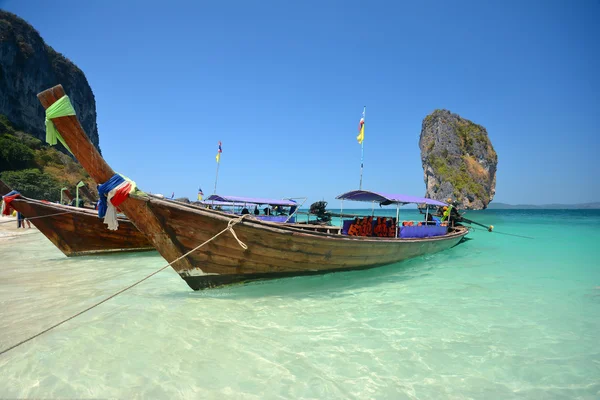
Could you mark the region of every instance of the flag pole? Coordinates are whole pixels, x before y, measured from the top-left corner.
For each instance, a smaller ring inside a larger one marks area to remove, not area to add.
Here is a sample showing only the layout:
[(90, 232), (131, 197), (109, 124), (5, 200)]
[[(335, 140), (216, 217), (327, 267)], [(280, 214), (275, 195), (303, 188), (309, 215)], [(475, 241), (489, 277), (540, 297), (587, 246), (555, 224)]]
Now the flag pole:
[(216, 194), (217, 185), (218, 177), (218, 173), (219, 171), (220, 159), (217, 163), (216, 175), (215, 182), (214, 190), (213, 194), (217, 195)]
[[(361, 143), (361, 158), (360, 177), (359, 190), (362, 190), (362, 182), (363, 172), (364, 148), (364, 137), (363, 140)], [(365, 118), (366, 112), (366, 106), (364, 106), (363, 115), (363, 119)]]
[(221, 144), (222, 146), (221, 141), (219, 141), (218, 146), (218, 152), (216, 157), (217, 165), (215, 183), (214, 190), (213, 194), (216, 195), (217, 183), (218, 179), (218, 175), (220, 163), (220, 160), (222, 151)]

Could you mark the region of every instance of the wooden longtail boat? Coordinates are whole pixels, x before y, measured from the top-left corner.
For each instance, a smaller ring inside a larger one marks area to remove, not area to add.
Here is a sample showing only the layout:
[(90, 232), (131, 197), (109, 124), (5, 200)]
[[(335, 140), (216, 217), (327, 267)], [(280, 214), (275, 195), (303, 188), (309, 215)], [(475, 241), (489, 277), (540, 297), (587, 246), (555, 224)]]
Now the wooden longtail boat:
[[(60, 250), (68, 257), (96, 254), (155, 250), (148, 240), (128, 219), (119, 218), (119, 231), (109, 231), (98, 216), (97, 211), (83, 208), (79, 208), (31, 199), (22, 196), (11, 201), (11, 207), (21, 213)], [(9, 192), (10, 188), (0, 181), (0, 194), (4, 195)]]
[[(257, 220), (250, 218), (239, 221), (239, 216), (160, 199), (143, 194), (131, 194), (118, 206), (145, 235), (167, 261), (174, 261), (213, 237), (234, 221), (238, 222), (233, 228), (239, 239), (247, 245), (248, 249), (243, 249), (231, 233), (227, 232), (171, 265), (193, 290), (245, 281), (371, 268), (391, 264), (410, 258), (445, 250), (457, 244), (469, 230), (465, 228), (449, 228), (448, 233), (442, 236), (410, 239), (369, 237), (361, 237), (306, 231), (297, 227)], [(103, 159), (86, 135), (75, 115), (51, 119), (80, 163), (97, 183), (104, 183), (116, 174)], [(63, 87), (58, 85), (37, 95), (44, 108), (49, 107), (65, 95)]]

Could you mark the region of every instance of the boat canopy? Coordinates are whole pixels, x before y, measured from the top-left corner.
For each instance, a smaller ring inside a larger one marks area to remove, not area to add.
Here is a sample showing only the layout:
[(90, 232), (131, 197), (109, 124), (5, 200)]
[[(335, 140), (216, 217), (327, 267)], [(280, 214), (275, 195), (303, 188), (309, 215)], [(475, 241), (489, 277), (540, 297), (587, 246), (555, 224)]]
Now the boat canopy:
[(204, 200), (195, 202), (194, 203), (198, 204), (214, 206), (233, 206), (235, 203), (223, 201), (219, 201), (213, 200), (211, 201), (207, 200)]
[(212, 204), (211, 201), (216, 201), (223, 202), (241, 204), (239, 203), (252, 204), (258, 204), (256, 205), (266, 204), (274, 206), (296, 206), (297, 204), (295, 201), (287, 199), (283, 199), (253, 198), (249, 197), (231, 196), (211, 195), (204, 201)]
[(427, 198), (423, 198), (399, 194), (393, 194), (363, 190), (353, 190), (355, 191), (350, 191), (337, 196), (336, 199), (369, 202), (378, 202), (383, 205), (396, 204), (400, 204), (402, 205), (411, 203), (418, 204), (424, 204), (438, 206), (446, 206), (447, 204), (439, 201)]

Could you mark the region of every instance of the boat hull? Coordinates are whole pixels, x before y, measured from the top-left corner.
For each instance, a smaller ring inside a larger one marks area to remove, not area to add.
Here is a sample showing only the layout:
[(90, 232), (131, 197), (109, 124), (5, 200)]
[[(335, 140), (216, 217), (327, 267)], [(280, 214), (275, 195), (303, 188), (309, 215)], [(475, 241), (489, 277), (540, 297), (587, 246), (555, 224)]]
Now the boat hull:
[(96, 213), (98, 211), (49, 203), (21, 197), (13, 200), (11, 204), (16, 210), (20, 212), (27, 218), (31, 218), (30, 222), (60, 250), (68, 257), (96, 254), (155, 250), (147, 238), (134, 226), (132, 222), (126, 219), (119, 218), (119, 229), (115, 231), (108, 230)]
[[(247, 281), (365, 269), (396, 263), (411, 258), (442, 251), (454, 246), (467, 234), (468, 230), (461, 227), (444, 236), (426, 238), (402, 239), (367, 237), (357, 237), (308, 231), (292, 226), (268, 224), (249, 217), (232, 227), (239, 240), (247, 245), (248, 249), (243, 249), (231, 232), (226, 232), (185, 257), (193, 268), (174, 268), (192, 289), (196, 290)], [(180, 250), (183, 255), (210, 239), (227, 227), (228, 222), (240, 218), (215, 211), (199, 209), (162, 200), (133, 197), (133, 201), (144, 203), (164, 226), (164, 232)]]

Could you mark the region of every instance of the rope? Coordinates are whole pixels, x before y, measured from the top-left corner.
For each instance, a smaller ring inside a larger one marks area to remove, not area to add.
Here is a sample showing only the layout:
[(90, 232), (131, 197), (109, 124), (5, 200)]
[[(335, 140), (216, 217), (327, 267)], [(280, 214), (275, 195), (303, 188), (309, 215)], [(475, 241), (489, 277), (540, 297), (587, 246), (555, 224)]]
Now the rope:
[(249, 247), (239, 239), (233, 229), (234, 226), (242, 221), (247, 215), (242, 215), (240, 218), (229, 221), (227, 227), (208, 240), (171, 262), (155, 271), (143, 278), (123, 289), (77, 313), (24, 340), (10, 347), (0, 351), (0, 356), (15, 348), (20, 346), (65, 323), (104, 303), (122, 293), (134, 287), (172, 265), (174, 263), (186, 257), (190, 254), (212, 241), (224, 233), (230, 231), (240, 246), (246, 250)]
[[(28, 218), (25, 217), (26, 220), (30, 220), (48, 217), (66, 214), (72, 213), (75, 211), (66, 211), (68, 212), (64, 212), (46, 215)], [(15, 222), (15, 220), (10, 220), (12, 221), (4, 221), (0, 222), (0, 224)]]
[[(493, 233), (510, 236), (522, 238), (531, 239), (536, 239), (533, 237), (527, 236), (500, 232), (494, 230), (490, 233)], [(483, 229), (473, 227), (469, 227), (469, 229), (471, 229), (479, 231), (483, 231)], [(486, 230), (486, 232), (490, 232), (488, 231)]]

